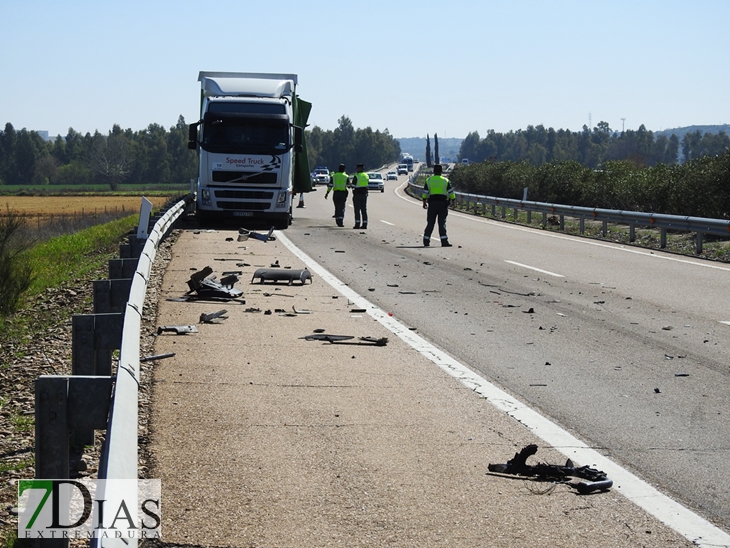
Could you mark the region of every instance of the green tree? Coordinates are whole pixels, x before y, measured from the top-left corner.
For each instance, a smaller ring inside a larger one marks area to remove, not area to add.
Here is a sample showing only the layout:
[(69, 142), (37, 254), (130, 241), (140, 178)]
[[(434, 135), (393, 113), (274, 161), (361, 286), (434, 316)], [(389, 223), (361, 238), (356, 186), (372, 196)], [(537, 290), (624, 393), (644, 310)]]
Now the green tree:
[(428, 168), (432, 168), (432, 163), (431, 148), (429, 135), (427, 133), (426, 148), (426, 163)]
[(440, 161), (439, 154), (438, 137), (436, 133), (435, 132), (434, 139), (434, 163), (439, 165)]
[(132, 162), (129, 145), (126, 137), (116, 124), (108, 136), (104, 136), (97, 132), (94, 136), (94, 144), (89, 159), (91, 169), (110, 185), (111, 190), (115, 191), (130, 173)]

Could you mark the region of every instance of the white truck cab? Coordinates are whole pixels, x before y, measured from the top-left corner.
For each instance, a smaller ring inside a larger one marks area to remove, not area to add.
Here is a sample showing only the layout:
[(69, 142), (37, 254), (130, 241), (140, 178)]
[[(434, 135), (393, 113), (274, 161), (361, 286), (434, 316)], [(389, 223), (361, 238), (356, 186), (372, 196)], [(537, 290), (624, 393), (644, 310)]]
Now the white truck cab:
[[(311, 191), (311, 182), (304, 144), (303, 130), (311, 105), (296, 97), (297, 74), (285, 74), (200, 72), (198, 79), (201, 83), (201, 116), (198, 122), (190, 125), (189, 148), (198, 148), (200, 162), (197, 186), (196, 210), (199, 220), (240, 217), (263, 221), (279, 229), (288, 227), (290, 223), (293, 193)], [(307, 174), (303, 179), (299, 173)]]

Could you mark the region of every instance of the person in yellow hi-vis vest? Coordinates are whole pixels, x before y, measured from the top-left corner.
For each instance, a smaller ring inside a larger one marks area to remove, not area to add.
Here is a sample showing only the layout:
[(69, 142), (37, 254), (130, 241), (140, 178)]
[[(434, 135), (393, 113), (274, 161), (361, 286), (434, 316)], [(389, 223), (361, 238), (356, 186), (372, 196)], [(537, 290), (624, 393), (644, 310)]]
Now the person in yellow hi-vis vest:
[(432, 232), (437, 221), (441, 243), (442, 247), (452, 247), (448, 240), (446, 228), (446, 219), (450, 203), (455, 200), (456, 196), (449, 180), (442, 176), (442, 166), (436, 163), (433, 167), (433, 175), (427, 179), (422, 192), (423, 208), (427, 210), (427, 224), (424, 231), (423, 240), (424, 247), (429, 247)]
[(369, 177), (364, 171), (364, 164), (357, 164), (357, 172), (352, 181), (353, 189), (353, 201), (355, 220), (355, 224), (354, 229), (367, 229), (368, 220), (367, 209), (368, 187)]
[(335, 218), (337, 226), (344, 227), (344, 217), (346, 206), (346, 201), (349, 193), (347, 188), (349, 180), (349, 176), (345, 171), (346, 168), (344, 164), (340, 164), (337, 171), (332, 175), (331, 180), (325, 195), (325, 200), (332, 190), (333, 196), (333, 201), (335, 209)]

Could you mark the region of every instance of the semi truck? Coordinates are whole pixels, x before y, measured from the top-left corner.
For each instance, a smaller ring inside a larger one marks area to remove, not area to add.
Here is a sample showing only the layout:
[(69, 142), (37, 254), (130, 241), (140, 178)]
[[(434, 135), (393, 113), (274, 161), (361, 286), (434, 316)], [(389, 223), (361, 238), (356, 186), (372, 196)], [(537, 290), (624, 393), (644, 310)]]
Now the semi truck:
[(198, 80), (201, 84), (200, 119), (189, 126), (188, 148), (199, 150), (199, 171), (196, 189), (196, 214), (200, 223), (236, 218), (280, 229), (288, 228), (292, 219), (292, 203), (295, 194), (312, 191), (312, 185), (307, 156), (304, 130), (312, 104), (302, 100), (296, 95), (297, 74), (285, 74), (222, 72), (200, 72)]

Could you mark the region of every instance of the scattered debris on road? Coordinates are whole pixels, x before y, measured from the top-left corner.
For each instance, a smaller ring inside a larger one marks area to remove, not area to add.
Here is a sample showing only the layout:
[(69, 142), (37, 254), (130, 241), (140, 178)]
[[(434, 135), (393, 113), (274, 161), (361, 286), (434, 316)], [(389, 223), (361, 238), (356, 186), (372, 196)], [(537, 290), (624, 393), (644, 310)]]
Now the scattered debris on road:
[(296, 280), (300, 281), (303, 286), (308, 279), (311, 284), (312, 282), (312, 277), (308, 269), (294, 270), (286, 270), (259, 268), (254, 273), (251, 282), (252, 283), (257, 279), (259, 279), (259, 283), (263, 283), (267, 281), (271, 281), (275, 282), (282, 281), (287, 281), (288, 285), (292, 285), (293, 281)]
[[(613, 483), (604, 472), (588, 466), (576, 467), (569, 458), (564, 466), (541, 463), (529, 466), (526, 462), (529, 457), (536, 454), (538, 446), (533, 443), (525, 447), (506, 463), (500, 464), (488, 464), (488, 470), (493, 473), (504, 474), (527, 477), (539, 481), (562, 483), (574, 488), (581, 494), (589, 494), (596, 491), (605, 491), (611, 488)], [(579, 478), (589, 481), (571, 482), (569, 478)]]
[(230, 274), (217, 281), (215, 276), (209, 277), (213, 270), (208, 265), (203, 270), (193, 273), (187, 283), (190, 289), (187, 294), (190, 295), (194, 292), (201, 299), (217, 300), (224, 299), (236, 299), (243, 295), (242, 291), (232, 286), (240, 279), (236, 274)]
[(165, 332), (173, 332), (178, 335), (193, 333), (198, 333), (198, 328), (194, 325), (180, 325), (176, 326), (159, 326), (157, 330), (157, 334), (159, 335)]
[(219, 323), (214, 320), (221, 319), (225, 319), (228, 317), (224, 315), (229, 311), (224, 309), (217, 312), (209, 313), (210, 314), (201, 313), (199, 323)]
[(348, 335), (335, 335), (323, 333), (315, 333), (300, 338), (307, 340), (317, 340), (336, 344), (365, 345), (374, 346), (386, 346), (388, 342), (388, 338), (386, 337), (379, 338), (371, 337), (359, 337), (357, 341), (351, 341), (356, 337)]

